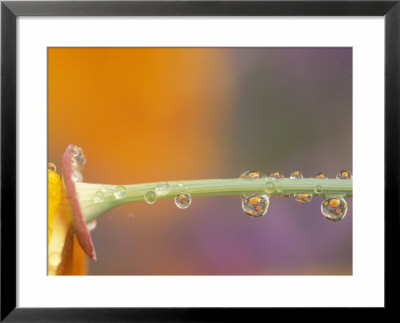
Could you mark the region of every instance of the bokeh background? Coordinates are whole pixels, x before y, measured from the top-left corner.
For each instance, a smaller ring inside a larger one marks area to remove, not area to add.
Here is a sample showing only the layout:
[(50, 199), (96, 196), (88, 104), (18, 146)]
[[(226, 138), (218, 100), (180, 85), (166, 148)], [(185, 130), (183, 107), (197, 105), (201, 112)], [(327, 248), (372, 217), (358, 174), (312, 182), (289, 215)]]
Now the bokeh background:
[[(313, 177), (320, 171), (333, 178), (342, 169), (352, 170), (352, 48), (48, 48), (48, 159), (59, 166), (64, 149), (71, 143), (83, 147), (87, 162), (83, 173), (85, 182), (113, 184), (131, 184), (157, 181), (238, 177), (243, 171), (255, 169), (268, 173), (279, 171), (288, 177), (291, 171), (300, 169), (306, 177)], [(90, 275), (352, 275), (352, 199), (348, 200), (349, 212), (342, 221), (335, 223), (325, 220), (320, 211), (321, 197), (314, 197), (308, 205), (297, 204), (292, 198), (272, 197), (267, 215), (258, 219), (243, 214), (239, 196), (194, 198), (190, 207), (185, 210), (178, 209), (172, 200), (160, 200), (152, 205), (141, 202), (118, 207), (99, 218), (97, 228), (91, 232), (99, 261), (88, 263)]]

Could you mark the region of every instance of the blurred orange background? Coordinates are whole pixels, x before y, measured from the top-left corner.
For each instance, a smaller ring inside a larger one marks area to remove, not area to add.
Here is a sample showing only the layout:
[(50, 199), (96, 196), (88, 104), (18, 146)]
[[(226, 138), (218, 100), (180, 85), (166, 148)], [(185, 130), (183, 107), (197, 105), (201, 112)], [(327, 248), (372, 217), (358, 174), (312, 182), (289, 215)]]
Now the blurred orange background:
[[(330, 178), (343, 168), (351, 169), (351, 49), (316, 52), (309, 48), (307, 53), (285, 51), (281, 52), (252, 49), (243, 50), (210, 48), (48, 48), (48, 159), (60, 167), (62, 153), (69, 143), (83, 148), (87, 161), (83, 174), (85, 183), (128, 184), (173, 180), (238, 177), (245, 170), (256, 168), (267, 173), (277, 170), (287, 173), (301, 166), (306, 178), (324, 170)], [(130, 274), (150, 275), (221, 274), (352, 274), (352, 233), (351, 211), (342, 223), (328, 223), (319, 212), (320, 200), (314, 198), (312, 207), (297, 205), (291, 200), (280, 199), (263, 219), (253, 219), (242, 215), (239, 197), (196, 198), (188, 210), (178, 210), (171, 201), (161, 200), (152, 205), (141, 203), (121, 206), (102, 216), (92, 234), (99, 261), (89, 263), (89, 274), (113, 275)], [(347, 114), (348, 119), (343, 125), (343, 134), (333, 136), (322, 132), (320, 121), (339, 111), (317, 110), (328, 97), (334, 108)], [(344, 138), (343, 150), (328, 158), (328, 150), (323, 144), (334, 142)], [(247, 81), (250, 74), (271, 76), (255, 84), (275, 88), (273, 94)], [(305, 64), (316, 67), (314, 74), (288, 68), (286, 64)], [(302, 219), (299, 210), (314, 215)], [(259, 133), (264, 128), (273, 129), (274, 133)], [(295, 77), (296, 84), (284, 81)], [(300, 99), (304, 92), (310, 100)], [(264, 230), (275, 230), (272, 235)], [(315, 228), (306, 227), (315, 222)], [(275, 143), (267, 143), (273, 137)]]

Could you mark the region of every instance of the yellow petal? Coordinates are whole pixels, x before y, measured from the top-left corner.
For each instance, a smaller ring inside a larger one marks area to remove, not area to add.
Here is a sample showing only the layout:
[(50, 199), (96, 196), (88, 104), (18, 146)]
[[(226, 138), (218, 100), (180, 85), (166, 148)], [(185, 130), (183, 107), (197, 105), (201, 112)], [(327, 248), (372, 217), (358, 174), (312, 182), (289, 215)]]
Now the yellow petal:
[(52, 170), (48, 170), (48, 275), (79, 275), (86, 274), (86, 257), (76, 240), (75, 234), (73, 233), (72, 218), (72, 211), (66, 196), (66, 190), (58, 174)]

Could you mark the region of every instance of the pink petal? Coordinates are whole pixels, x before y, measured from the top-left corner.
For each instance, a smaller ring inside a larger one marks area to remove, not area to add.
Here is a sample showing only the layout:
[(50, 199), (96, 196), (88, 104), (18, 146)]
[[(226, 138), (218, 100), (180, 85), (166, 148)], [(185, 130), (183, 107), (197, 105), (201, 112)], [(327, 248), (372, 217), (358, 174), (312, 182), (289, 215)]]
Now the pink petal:
[(62, 172), (63, 178), (66, 188), (67, 194), (67, 198), (70, 204), (72, 211), (75, 231), (78, 241), (80, 245), (84, 251), (91, 259), (95, 261), (97, 260), (96, 255), (90, 233), (83, 218), (83, 217), (77, 194), (74, 180), (71, 178), (74, 172), (74, 168), (72, 164), (73, 157), (72, 153), (73, 145), (69, 145), (65, 151), (62, 158)]

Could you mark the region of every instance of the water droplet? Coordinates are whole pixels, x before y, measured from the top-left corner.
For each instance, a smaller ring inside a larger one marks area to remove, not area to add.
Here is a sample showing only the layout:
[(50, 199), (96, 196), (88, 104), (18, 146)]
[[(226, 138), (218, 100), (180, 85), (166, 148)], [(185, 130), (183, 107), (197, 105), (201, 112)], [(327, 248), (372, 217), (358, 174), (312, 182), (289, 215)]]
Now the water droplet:
[(266, 193), (273, 193), (275, 190), (276, 189), (275, 184), (268, 179), (265, 184), (264, 189)]
[(71, 179), (75, 182), (81, 182), (83, 181), (83, 177), (81, 173), (77, 170), (74, 170), (71, 176)]
[(170, 187), (168, 183), (166, 182), (161, 182), (157, 184), (155, 190), (158, 196), (164, 196), (168, 194), (170, 190)]
[(78, 146), (74, 145), (71, 150), (72, 155), (75, 157), (76, 157), (80, 154), (81, 150)]
[(299, 170), (295, 170), (297, 171), (292, 172), (290, 176), (290, 179), (302, 179), (303, 177), (303, 175)]
[(75, 169), (80, 170), (81, 168), (81, 167), (78, 163), (76, 159), (73, 157), (72, 156), (71, 162), (73, 169)]
[(266, 176), (266, 175), (259, 171), (250, 170), (252, 171), (247, 171), (243, 172), (240, 176), (240, 178), (251, 179), (265, 178)]
[(97, 191), (95, 194), (94, 200), (96, 203), (100, 203), (104, 201), (104, 193), (101, 191)]
[(242, 201), (242, 208), (244, 212), (248, 215), (255, 217), (259, 217), (264, 215), (267, 211), (269, 204), (269, 196), (267, 195), (263, 195), (253, 194), (251, 195), (243, 196)]
[(323, 189), (324, 188), (320, 185), (316, 185), (314, 189), (315, 193), (319, 194), (322, 193)]
[(157, 200), (157, 196), (153, 191), (149, 191), (145, 193), (144, 198), (145, 202), (149, 204), (154, 204)]
[(123, 199), (121, 198), (125, 197), (127, 190), (124, 186), (117, 186), (114, 190), (113, 194), (116, 199)]
[[(76, 162), (81, 168), (86, 162), (86, 161), (85, 157), (81, 148), (77, 146), (73, 146), (72, 151), (73, 160), (72, 161), (73, 165), (76, 166)], [(75, 163), (74, 161), (75, 159)]]
[(327, 176), (323, 173), (318, 173), (316, 176), (317, 179), (327, 179)]
[(303, 204), (305, 204), (310, 202), (312, 198), (312, 194), (304, 193), (297, 193), (299, 194), (294, 194), (294, 198), (296, 202)]
[(52, 171), (56, 171), (56, 165), (55, 164), (50, 162), (49, 164), (48, 162), (48, 169)]
[(334, 221), (338, 221), (345, 217), (345, 216), (347, 212), (347, 203), (344, 198), (340, 197), (332, 197), (324, 200), (321, 205), (321, 211), (324, 216), (329, 220)]
[(186, 193), (180, 193), (176, 195), (174, 199), (175, 203), (176, 206), (181, 209), (185, 209), (189, 207), (191, 204), (192, 200), (190, 194)]
[(348, 180), (352, 178), (352, 175), (349, 171), (343, 170), (339, 172), (336, 177), (337, 179), (341, 179)]
[[(259, 171), (251, 170), (250, 171), (246, 171), (241, 174), (239, 178), (248, 179), (252, 179), (267, 178), (267, 176), (263, 173)], [(264, 187), (264, 190), (271, 190), (272, 188), (272, 192), (275, 188), (275, 184), (268, 180), (267, 181)], [(242, 200), (242, 204), (243, 206), (243, 201), (253, 196), (262, 196), (260, 195), (256, 195), (252, 194), (248, 195), (244, 194), (241, 198)], [(257, 209), (261, 208), (257, 205)], [(248, 213), (246, 213), (250, 215), (252, 214)]]
[(280, 179), (284, 178), (284, 175), (280, 174), (282, 173), (276, 172), (272, 172), (269, 177), (273, 179)]
[(92, 231), (96, 228), (97, 224), (97, 220), (93, 220), (91, 221), (87, 224), (87, 227), (90, 232), (91, 231)]

